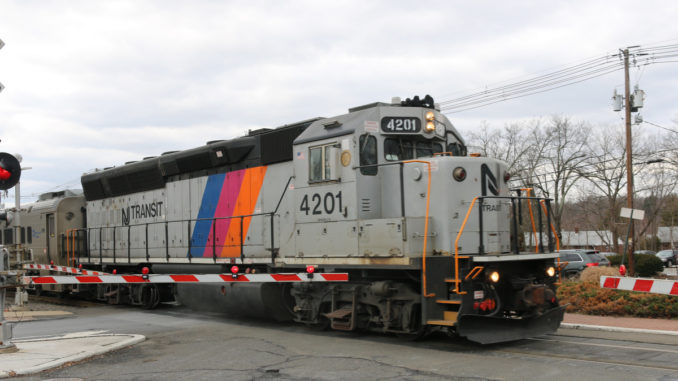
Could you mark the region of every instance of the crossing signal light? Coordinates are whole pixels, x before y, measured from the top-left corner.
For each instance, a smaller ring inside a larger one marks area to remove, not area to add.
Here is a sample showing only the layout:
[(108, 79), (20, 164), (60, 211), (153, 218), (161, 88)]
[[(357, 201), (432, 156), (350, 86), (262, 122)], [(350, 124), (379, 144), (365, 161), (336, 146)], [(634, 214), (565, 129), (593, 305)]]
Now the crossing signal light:
[(17, 158), (12, 155), (7, 153), (1, 152), (0, 155), (0, 190), (7, 190), (15, 186), (19, 181), (21, 173), (21, 167), (19, 162)]

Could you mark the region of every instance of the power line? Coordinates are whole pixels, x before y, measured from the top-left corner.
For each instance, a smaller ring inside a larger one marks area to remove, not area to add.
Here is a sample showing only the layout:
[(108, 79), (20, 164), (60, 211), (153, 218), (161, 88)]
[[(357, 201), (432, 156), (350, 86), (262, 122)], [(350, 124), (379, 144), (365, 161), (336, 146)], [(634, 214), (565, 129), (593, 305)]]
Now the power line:
[[(439, 102), (442, 110), (448, 113), (456, 113), (486, 106), (500, 102), (536, 94), (561, 88), (609, 74), (622, 69), (624, 64), (620, 61), (623, 56), (619, 53), (589, 59), (568, 67), (548, 73), (493, 88), (488, 88), (463, 96)], [(659, 63), (677, 62), (670, 59), (678, 56), (678, 44), (652, 45), (642, 47), (633, 47), (629, 55), (633, 57), (633, 61), (636, 66), (644, 66)], [(611, 58), (619, 58), (619, 62), (611, 62)]]
[[(469, 110), (474, 109), (509, 100), (545, 92), (568, 86), (576, 84), (585, 81), (608, 74), (622, 69), (617, 67), (616, 69), (606, 72), (597, 75), (561, 85), (552, 87), (545, 89), (522, 94), (518, 94), (510, 97), (501, 98), (493, 101), (475, 102), (480, 104), (475, 106), (462, 108), (462, 109), (446, 112), (449, 114), (456, 113)], [(452, 107), (445, 107), (440, 110), (449, 110), (454, 108)]]
[(456, 108), (480, 101), (482, 102), (493, 99), (500, 98), (548, 87), (589, 76), (612, 69), (621, 69), (623, 65), (619, 62), (609, 62), (609, 56), (595, 61), (601, 61), (596, 63), (592, 62), (584, 64), (587, 66), (580, 65), (557, 72), (537, 77), (527, 80), (493, 89), (487, 90), (450, 100), (440, 102), (441, 108)]
[(665, 130), (673, 133), (677, 133), (678, 135), (678, 131), (673, 130), (659, 125), (651, 122), (647, 121), (644, 120), (643, 123), (646, 123), (651, 125)]

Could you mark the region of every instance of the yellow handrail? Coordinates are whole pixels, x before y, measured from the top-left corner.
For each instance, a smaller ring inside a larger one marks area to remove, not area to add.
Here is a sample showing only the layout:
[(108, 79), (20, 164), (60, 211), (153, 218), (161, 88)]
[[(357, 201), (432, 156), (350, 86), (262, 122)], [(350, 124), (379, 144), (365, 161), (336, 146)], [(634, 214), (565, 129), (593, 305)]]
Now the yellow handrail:
[(535, 241), (535, 252), (537, 253), (539, 252), (539, 248), (537, 242), (537, 236), (533, 213), (531, 205), (529, 198), (530, 196), (530, 192), (534, 189), (530, 188), (521, 188), (521, 190), (525, 190), (527, 193), (527, 197), (528, 197), (527, 201), (530, 217), (534, 237)]
[(463, 221), (457, 236), (455, 240), (455, 279), (454, 277), (455, 287), (454, 292), (458, 294), (464, 294), (467, 292), (459, 292), (459, 281), (460, 283), (459, 274), (459, 262), (458, 243), (462, 233), (463, 233), (466, 223), (470, 215), (472, 209), (478, 197), (475, 197), (472, 201), (470, 205), (466, 215)]
[(468, 280), (468, 279), (471, 275), (471, 279), (475, 279), (482, 271), (484, 268), (484, 266), (475, 266), (466, 276), (464, 279), (464, 280)]
[(427, 294), (426, 263), (426, 253), (427, 245), (428, 229), (429, 209), (430, 197), (431, 175), (431, 163), (427, 161), (415, 160), (409, 160), (402, 163), (422, 163), (427, 165), (428, 174), (426, 205), (424, 235), (423, 245), (422, 262), (423, 280), (422, 278), (423, 286), (423, 296), (427, 298), (434, 297), (435, 293)]

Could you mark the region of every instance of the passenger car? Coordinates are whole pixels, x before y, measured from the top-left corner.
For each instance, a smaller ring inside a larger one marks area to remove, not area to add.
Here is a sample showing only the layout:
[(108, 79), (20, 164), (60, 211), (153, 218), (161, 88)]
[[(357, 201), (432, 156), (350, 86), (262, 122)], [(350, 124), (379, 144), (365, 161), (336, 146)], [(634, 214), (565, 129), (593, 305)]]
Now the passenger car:
[(634, 255), (655, 255), (656, 253), (655, 251), (647, 250), (636, 250), (635, 252), (634, 250)]
[(678, 263), (678, 250), (663, 250), (656, 253), (657, 257), (661, 259), (664, 265), (664, 267), (669, 267), (674, 265)]
[(568, 262), (563, 271), (563, 275), (566, 277), (572, 277), (577, 275), (587, 267), (597, 266), (599, 265), (597, 261), (590, 258), (588, 254), (581, 250), (560, 250), (560, 261)]
[(610, 262), (605, 256), (600, 253), (596, 251), (585, 251), (585, 254), (588, 255), (591, 260), (597, 262), (599, 266), (610, 266)]

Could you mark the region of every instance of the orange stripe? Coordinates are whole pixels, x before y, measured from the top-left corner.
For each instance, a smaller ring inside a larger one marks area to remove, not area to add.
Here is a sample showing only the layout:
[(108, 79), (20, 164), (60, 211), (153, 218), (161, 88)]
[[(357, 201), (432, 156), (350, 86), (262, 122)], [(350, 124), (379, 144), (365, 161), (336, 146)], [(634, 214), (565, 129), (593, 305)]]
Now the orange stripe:
[[(260, 191), (262, 187), (267, 167), (262, 165), (262, 167), (250, 168), (246, 170), (232, 216), (236, 216), (253, 214)], [(231, 221), (223, 250), (220, 255), (222, 257), (240, 257), (240, 239), (241, 233), (240, 229), (241, 223), (240, 218), (234, 218)], [(243, 232), (243, 238), (246, 239), (249, 226), (251, 221), (251, 217), (245, 217), (242, 222)]]

